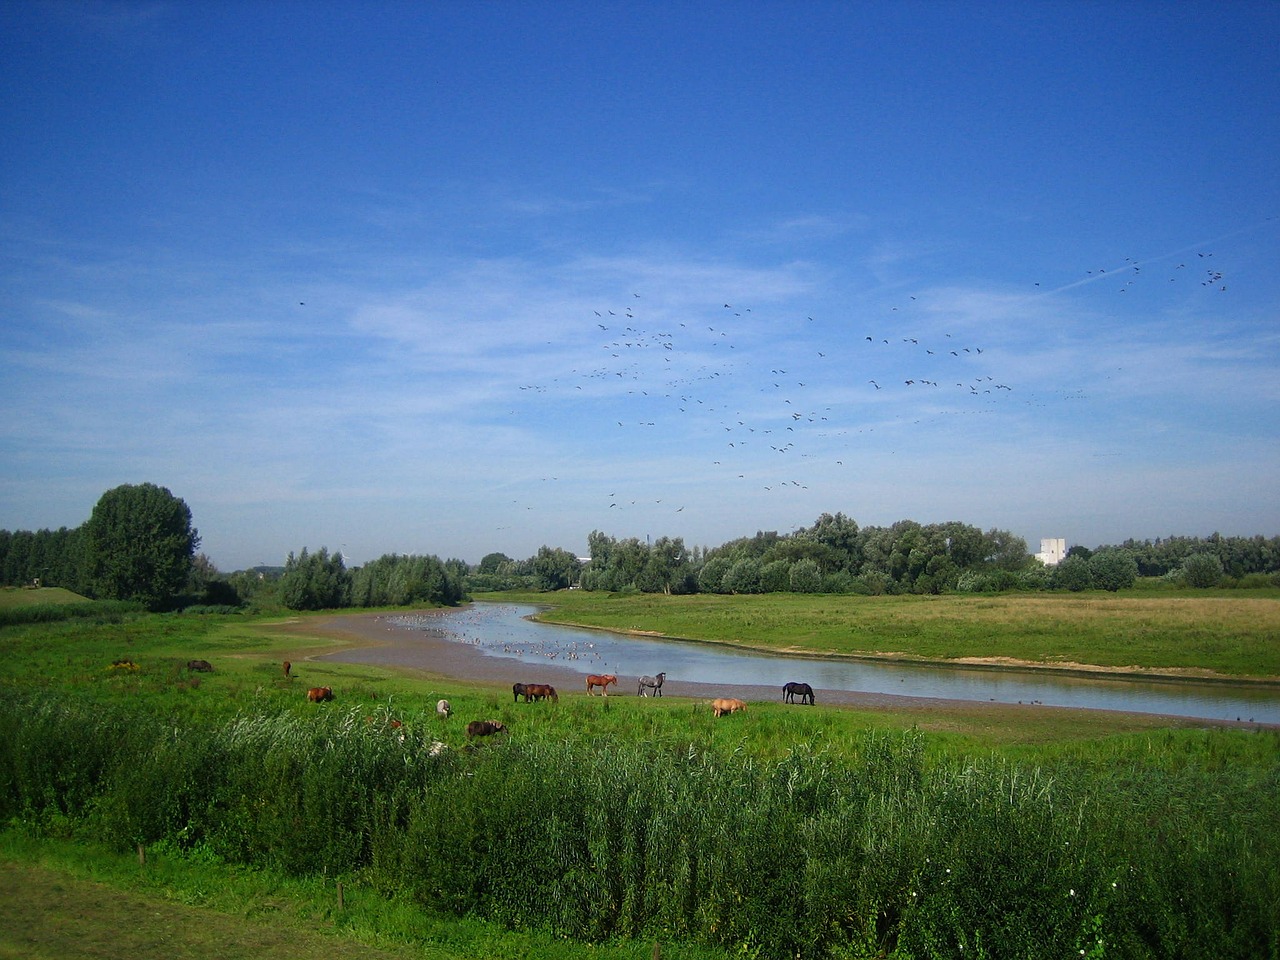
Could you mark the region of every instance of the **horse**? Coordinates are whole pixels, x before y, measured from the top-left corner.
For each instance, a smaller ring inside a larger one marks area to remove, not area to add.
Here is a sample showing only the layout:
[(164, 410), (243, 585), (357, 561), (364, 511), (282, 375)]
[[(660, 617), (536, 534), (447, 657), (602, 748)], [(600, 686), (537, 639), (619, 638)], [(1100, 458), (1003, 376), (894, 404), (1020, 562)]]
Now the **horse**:
[(647, 690), (652, 690), (652, 696), (662, 696), (662, 687), (665, 680), (665, 673), (658, 673), (655, 677), (645, 676), (640, 677), (638, 687), (637, 696), (648, 696)]
[(285, 660), (282, 665), (285, 678), (291, 678), (291, 661)]
[(467, 724), (466, 734), (469, 739), (479, 736), (489, 736), (501, 732), (505, 732), (506, 728), (502, 722), (494, 720), (486, 720), (482, 721), (473, 721)]
[(436, 711), (441, 718), (446, 719), (451, 715), (451, 705), (447, 699), (442, 699), (437, 702)]
[(586, 678), (586, 687), (589, 695), (593, 695), (593, 688), (599, 686), (602, 691), (602, 695), (607, 697), (607, 685), (612, 684), (617, 685), (618, 680), (616, 675), (588, 675)]
[(309, 702), (318, 703), (334, 700), (334, 696), (331, 687), (319, 687), (317, 688), (310, 688), (307, 693), (307, 698)]
[(213, 666), (206, 660), (200, 659), (198, 660), (192, 660), (188, 661), (187, 666), (188, 671), (193, 672), (213, 672)]
[(534, 700), (550, 699), (554, 702), (558, 702), (558, 695), (554, 687), (548, 684), (524, 684), (525, 703)]
[(789, 682), (783, 687), (784, 697), (784, 702), (789, 703), (794, 703), (796, 695), (800, 696), (800, 703), (812, 705), (815, 703), (812, 687), (808, 683), (794, 682)]
[(740, 711), (745, 711), (746, 705), (742, 700), (733, 698), (726, 698), (722, 699), (715, 699), (712, 703), (712, 708), (714, 717), (718, 718), (724, 715)]
[(518, 682), (513, 684), (512, 688), (513, 692), (513, 702), (518, 702), (521, 696), (525, 696), (527, 703), (528, 697), (526, 693), (526, 684)]

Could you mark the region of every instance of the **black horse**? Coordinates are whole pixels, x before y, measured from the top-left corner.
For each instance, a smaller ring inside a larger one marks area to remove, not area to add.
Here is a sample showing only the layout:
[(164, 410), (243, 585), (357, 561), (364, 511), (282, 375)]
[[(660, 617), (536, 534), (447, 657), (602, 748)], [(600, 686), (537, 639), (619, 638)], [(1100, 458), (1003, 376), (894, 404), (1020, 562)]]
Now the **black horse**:
[(526, 683), (518, 682), (512, 686), (514, 702), (518, 702), (521, 696), (526, 696), (526, 702), (529, 700), (526, 692)]
[(789, 682), (783, 687), (784, 697), (784, 702), (789, 703), (794, 703), (797, 695), (800, 697), (800, 703), (812, 705), (815, 703), (812, 687), (807, 683), (795, 682)]
[(637, 696), (648, 696), (651, 689), (653, 696), (662, 696), (662, 687), (665, 680), (665, 673), (658, 673), (655, 677), (645, 676), (639, 677), (639, 682)]

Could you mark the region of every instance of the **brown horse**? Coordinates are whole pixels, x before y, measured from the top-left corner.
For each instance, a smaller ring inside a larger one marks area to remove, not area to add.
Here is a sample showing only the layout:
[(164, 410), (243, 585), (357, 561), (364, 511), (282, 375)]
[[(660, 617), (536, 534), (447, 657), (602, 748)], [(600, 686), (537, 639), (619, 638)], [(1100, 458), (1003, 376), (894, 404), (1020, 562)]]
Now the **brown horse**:
[(307, 698), (309, 702), (319, 703), (333, 700), (334, 696), (331, 687), (320, 687), (308, 689)]
[(473, 721), (467, 724), (466, 735), (468, 739), (480, 736), (487, 736), (506, 731), (506, 727), (502, 722), (494, 720), (486, 720), (482, 721)]
[(554, 687), (548, 684), (524, 684), (524, 691), (525, 701), (548, 699), (558, 703), (558, 695)]
[(607, 688), (609, 684), (617, 685), (618, 679), (616, 675), (588, 675), (586, 678), (586, 686), (588, 695), (593, 695), (593, 687), (600, 687), (602, 691), (602, 695), (607, 697)]
[(715, 699), (712, 703), (713, 715), (718, 718), (724, 715), (740, 711), (745, 711), (746, 705), (742, 700), (731, 698)]
[(283, 673), (286, 678), (291, 678), (291, 662), (286, 659), (283, 663)]

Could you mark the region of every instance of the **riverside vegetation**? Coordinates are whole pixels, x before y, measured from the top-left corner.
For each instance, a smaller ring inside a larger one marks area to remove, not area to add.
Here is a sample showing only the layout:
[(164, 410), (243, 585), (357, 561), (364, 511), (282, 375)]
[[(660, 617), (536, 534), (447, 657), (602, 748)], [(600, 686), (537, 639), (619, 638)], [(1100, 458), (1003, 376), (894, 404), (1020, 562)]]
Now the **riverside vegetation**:
[[(0, 806), (11, 851), (28, 838), (61, 838), (233, 874), (247, 867), (281, 878), (338, 880), (386, 905), (406, 940), (448, 947), (453, 926), (482, 922), (535, 937), (537, 948), (508, 948), (547, 957), (594, 956), (645, 956), (656, 941), (667, 957), (1280, 957), (1280, 742), (1275, 731), (1208, 727), (1148, 718), (978, 711), (973, 719), (943, 714), (926, 724), (897, 714), (765, 703), (718, 721), (697, 701), (565, 695), (558, 704), (512, 704), (508, 689), (304, 659), (337, 643), (247, 617), (160, 615), (108, 608), (101, 616), (11, 625), (0, 630), (0, 723), (11, 733), (0, 745)], [(466, 718), (503, 719), (510, 735), (469, 747), (461, 730)], [(335, 704), (305, 704), (303, 689), (320, 683), (336, 688)], [(215, 663), (214, 674), (189, 674), (184, 665), (195, 656)], [(278, 665), (290, 653), (303, 678), (286, 680)], [(454, 704), (452, 722), (433, 713), (442, 695)], [(632, 627), (668, 630), (643, 616)]]

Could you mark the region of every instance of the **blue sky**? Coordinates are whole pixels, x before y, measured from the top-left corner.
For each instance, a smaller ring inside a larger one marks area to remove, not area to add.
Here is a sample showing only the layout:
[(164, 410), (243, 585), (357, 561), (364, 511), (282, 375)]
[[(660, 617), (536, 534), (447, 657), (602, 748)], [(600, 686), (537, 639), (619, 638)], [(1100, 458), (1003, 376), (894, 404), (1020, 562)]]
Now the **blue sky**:
[(1089, 546), (1173, 534), (1280, 534), (1280, 5), (1273, 3), (4, 3), (0, 7), (0, 529), (78, 526), (104, 491), (122, 483), (161, 483), (188, 503), (212, 561), (229, 571), (325, 545), (357, 564), (389, 552), (529, 557), (543, 544), (583, 553), (591, 530), (711, 546), (764, 529), (786, 533), (840, 510), (864, 525), (955, 520)]

